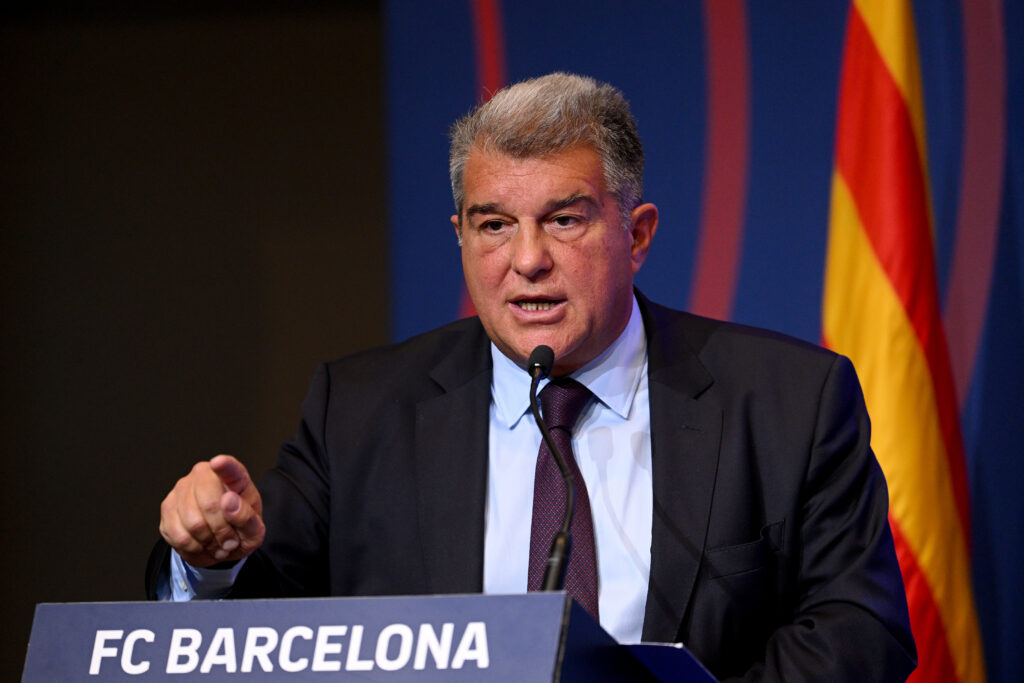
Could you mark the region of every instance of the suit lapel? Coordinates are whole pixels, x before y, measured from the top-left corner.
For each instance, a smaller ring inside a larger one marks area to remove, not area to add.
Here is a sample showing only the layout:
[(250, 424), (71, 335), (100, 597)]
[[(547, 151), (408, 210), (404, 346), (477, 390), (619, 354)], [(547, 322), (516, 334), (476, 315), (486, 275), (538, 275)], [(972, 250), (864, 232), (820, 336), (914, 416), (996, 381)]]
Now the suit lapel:
[(686, 317), (657, 307), (639, 297), (647, 331), (654, 496), (651, 569), (643, 632), (643, 640), (669, 642), (676, 639), (693, 589), (703, 554), (718, 463), (723, 414), (718, 403), (702, 395), (714, 381), (698, 359), (682, 328)]
[(486, 483), (487, 477), (490, 388), (490, 355), (486, 337), (480, 329), (478, 334), (466, 334), (430, 374), (441, 390), (439, 394), (416, 405), (416, 468), (420, 530), (431, 593), (481, 592), (482, 588)]

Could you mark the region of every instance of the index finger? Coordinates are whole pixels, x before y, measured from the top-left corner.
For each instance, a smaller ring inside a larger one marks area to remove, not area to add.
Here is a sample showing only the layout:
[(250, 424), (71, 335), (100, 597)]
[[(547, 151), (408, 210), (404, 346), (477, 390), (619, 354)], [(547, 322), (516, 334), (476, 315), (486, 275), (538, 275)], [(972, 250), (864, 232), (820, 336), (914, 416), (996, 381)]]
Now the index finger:
[(219, 455), (210, 460), (210, 466), (227, 489), (239, 494), (244, 493), (247, 488), (253, 484), (248, 472), (244, 465), (231, 455)]

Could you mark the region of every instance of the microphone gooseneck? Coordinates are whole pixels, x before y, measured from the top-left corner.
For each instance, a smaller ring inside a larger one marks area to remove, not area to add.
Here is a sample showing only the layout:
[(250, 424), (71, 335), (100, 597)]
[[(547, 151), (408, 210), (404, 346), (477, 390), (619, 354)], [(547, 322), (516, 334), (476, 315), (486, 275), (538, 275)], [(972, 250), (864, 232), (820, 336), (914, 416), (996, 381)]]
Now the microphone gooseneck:
[(530, 408), (542, 436), (558, 467), (566, 487), (565, 509), (561, 528), (555, 535), (548, 557), (540, 590), (549, 591), (559, 591), (562, 587), (566, 558), (568, 553), (569, 533), (574, 506), (575, 490), (573, 478), (561, 452), (554, 441), (546, 424), (541, 416), (537, 398), (537, 388), (540, 380), (548, 376), (554, 364), (554, 351), (546, 345), (539, 345), (531, 352), (526, 368), (532, 379), (530, 389)]

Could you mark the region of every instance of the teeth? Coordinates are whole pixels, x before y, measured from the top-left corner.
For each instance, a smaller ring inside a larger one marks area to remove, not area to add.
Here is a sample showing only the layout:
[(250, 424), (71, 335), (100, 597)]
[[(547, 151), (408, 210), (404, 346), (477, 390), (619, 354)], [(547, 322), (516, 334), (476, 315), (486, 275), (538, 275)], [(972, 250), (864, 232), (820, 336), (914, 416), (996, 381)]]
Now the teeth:
[(551, 310), (554, 304), (547, 302), (520, 302), (519, 305), (523, 310), (530, 311), (542, 311)]

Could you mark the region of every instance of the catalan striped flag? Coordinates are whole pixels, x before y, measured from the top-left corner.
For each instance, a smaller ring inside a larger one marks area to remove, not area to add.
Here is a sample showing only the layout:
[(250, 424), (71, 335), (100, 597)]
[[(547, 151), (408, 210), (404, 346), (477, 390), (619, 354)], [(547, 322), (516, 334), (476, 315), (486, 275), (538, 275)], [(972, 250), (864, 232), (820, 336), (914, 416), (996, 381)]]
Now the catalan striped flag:
[(890, 519), (907, 594), (920, 664), (911, 680), (981, 682), (986, 676), (971, 583), (969, 503), (957, 404), (937, 290), (922, 88), (911, 0), (854, 0), (849, 14), (840, 85), (823, 310), (824, 343), (853, 360), (862, 382), (873, 426), (872, 445), (890, 487)]

